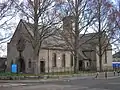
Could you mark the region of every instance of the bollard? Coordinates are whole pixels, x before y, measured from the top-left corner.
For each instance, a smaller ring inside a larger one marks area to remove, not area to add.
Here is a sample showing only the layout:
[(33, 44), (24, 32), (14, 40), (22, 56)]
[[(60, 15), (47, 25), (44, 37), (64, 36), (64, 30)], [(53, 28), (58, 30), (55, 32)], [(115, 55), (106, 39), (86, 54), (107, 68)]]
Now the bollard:
[(115, 75), (115, 70), (114, 72), (114, 77)]
[(95, 77), (96, 78), (97, 78), (99, 73), (98, 71)]
[(105, 73), (105, 77), (107, 80), (107, 70)]
[(116, 72), (118, 73), (118, 77), (119, 75), (120, 71)]

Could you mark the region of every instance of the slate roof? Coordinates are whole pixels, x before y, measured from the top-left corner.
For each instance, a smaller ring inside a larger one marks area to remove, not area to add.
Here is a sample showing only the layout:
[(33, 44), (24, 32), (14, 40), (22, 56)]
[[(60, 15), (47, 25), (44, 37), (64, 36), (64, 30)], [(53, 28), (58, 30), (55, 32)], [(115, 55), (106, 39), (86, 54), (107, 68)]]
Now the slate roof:
[(113, 58), (120, 58), (120, 52), (116, 52), (118, 53), (113, 54)]

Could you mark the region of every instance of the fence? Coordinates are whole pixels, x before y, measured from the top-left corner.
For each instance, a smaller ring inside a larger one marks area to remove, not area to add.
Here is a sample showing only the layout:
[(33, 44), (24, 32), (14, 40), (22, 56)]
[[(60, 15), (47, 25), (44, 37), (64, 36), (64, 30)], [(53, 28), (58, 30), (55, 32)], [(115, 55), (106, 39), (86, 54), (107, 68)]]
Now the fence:
[[(38, 79), (47, 77), (48, 79), (48, 77), (51, 78), (58, 78), (68, 76), (72, 77), (70, 76), (88, 76), (95, 75), (97, 71), (89, 70), (78, 70), (77, 73), (74, 73), (74, 67), (51, 67), (53, 68), (48, 68), (50, 69), (46, 68), (45, 67), (44, 72), (41, 72), (37, 74), (30, 73), (32, 74), (28, 73), (16, 73), (18, 74), (13, 73), (1, 72), (0, 75), (0, 80), (1, 78), (4, 79), (4, 78), (7, 79), (11, 79), (11, 77), (14, 79)], [(114, 70), (108, 69), (106, 70), (108, 71), (112, 71)]]

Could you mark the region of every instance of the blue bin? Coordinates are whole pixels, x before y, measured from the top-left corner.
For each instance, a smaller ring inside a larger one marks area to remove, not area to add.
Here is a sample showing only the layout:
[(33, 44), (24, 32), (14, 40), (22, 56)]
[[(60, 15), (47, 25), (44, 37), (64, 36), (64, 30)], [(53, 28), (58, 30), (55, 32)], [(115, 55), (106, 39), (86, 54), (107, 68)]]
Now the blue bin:
[(12, 64), (11, 68), (12, 70), (11, 69), (12, 73), (17, 73), (17, 64)]

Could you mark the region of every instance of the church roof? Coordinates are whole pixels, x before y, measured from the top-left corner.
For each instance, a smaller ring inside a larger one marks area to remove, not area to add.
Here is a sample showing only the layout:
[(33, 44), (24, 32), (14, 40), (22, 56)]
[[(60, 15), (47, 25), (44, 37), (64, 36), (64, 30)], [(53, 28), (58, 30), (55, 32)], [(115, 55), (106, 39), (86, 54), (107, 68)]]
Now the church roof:
[(113, 54), (113, 58), (120, 58), (120, 52), (116, 52), (118, 53)]

